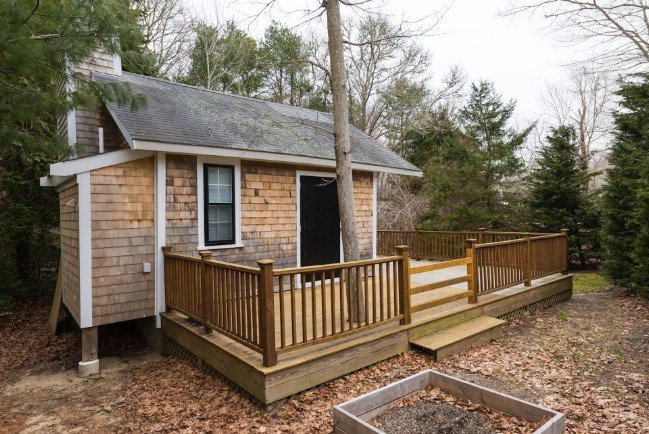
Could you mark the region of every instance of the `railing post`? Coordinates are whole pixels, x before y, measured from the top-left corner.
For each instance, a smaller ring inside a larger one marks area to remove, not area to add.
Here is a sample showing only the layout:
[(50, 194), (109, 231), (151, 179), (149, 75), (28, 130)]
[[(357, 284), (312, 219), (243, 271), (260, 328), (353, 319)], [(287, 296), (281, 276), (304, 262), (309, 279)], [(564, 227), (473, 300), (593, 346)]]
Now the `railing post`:
[(404, 316), (400, 323), (403, 325), (411, 323), (411, 308), (410, 285), (410, 268), (409, 247), (405, 245), (400, 245), (395, 247), (398, 255), (402, 256), (401, 267), (399, 275), (399, 284), (400, 288), (399, 293), (399, 304), (401, 312)]
[(277, 365), (277, 355), (275, 345), (274, 297), (273, 282), (273, 265), (276, 261), (267, 259), (256, 262), (260, 268), (259, 287), (259, 297), (260, 301), (259, 310), (260, 342), (262, 350), (264, 366), (269, 367)]
[(486, 229), (487, 228), (481, 227), (477, 229), (478, 233), (477, 244), (483, 244), (484, 242), (484, 232)]
[(198, 252), (202, 260), (201, 267), (200, 289), (201, 299), (201, 315), (203, 322), (203, 331), (207, 334), (211, 332), (211, 330), (208, 325), (208, 312), (211, 307), (210, 296), (210, 285), (208, 285), (208, 272), (206, 262), (212, 258), (212, 251), (206, 250)]
[(564, 228), (565, 229), (561, 229), (561, 233), (564, 235), (565, 245), (565, 266), (563, 271), (562, 269), (562, 274), (567, 274), (568, 272), (570, 255), (569, 254), (569, 230)]
[(532, 259), (531, 238), (531, 234), (525, 234), (525, 239), (524, 264), (523, 274), (524, 280), (524, 286), (531, 286), (531, 265)]
[(468, 239), (466, 242), (466, 254), (469, 261), (467, 264), (467, 271), (468, 279), (467, 283), (468, 289), (471, 292), (468, 298), (468, 302), (471, 304), (475, 304), (478, 300), (477, 275), (477, 269), (476, 256), (475, 252), (477, 241), (476, 239)]
[(415, 260), (420, 260), (421, 258), (420, 236), (421, 227), (415, 227), (414, 242), (414, 246), (413, 250), (412, 255)]

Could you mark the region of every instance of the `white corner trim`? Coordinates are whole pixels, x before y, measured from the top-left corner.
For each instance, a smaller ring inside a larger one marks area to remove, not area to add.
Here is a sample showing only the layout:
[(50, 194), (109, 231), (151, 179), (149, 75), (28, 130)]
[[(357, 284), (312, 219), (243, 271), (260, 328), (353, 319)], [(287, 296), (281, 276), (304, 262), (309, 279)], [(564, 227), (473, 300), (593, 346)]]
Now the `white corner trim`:
[(377, 195), (378, 177), (378, 173), (374, 172), (372, 182), (372, 257), (376, 259), (377, 251), (377, 210)]
[(77, 175), (78, 191), (78, 232), (79, 254), (79, 284), (80, 292), (79, 296), (80, 308), (80, 328), (92, 327), (93, 323), (92, 302), (92, 255), (91, 232), (91, 197), (90, 172), (84, 172)]
[(104, 131), (103, 127), (98, 127), (98, 153), (103, 155), (104, 151)]
[[(175, 144), (150, 141), (134, 140), (132, 145), (133, 149), (156, 151), (162, 151), (170, 153), (193, 155), (218, 156), (250, 160), (303, 165), (330, 168), (336, 168), (335, 160), (322, 158), (308, 157), (285, 154), (234, 149), (220, 148), (208, 146), (202, 146)], [(352, 163), (352, 169), (357, 170), (398, 174), (420, 177), (423, 176), (421, 171), (416, 171), (393, 168), (367, 164)]]
[(166, 243), (166, 153), (159, 152), (155, 154), (154, 165), (154, 196), (155, 210), (154, 214), (155, 228), (155, 253), (154, 257), (155, 265), (155, 289), (154, 302), (157, 328), (161, 328), (160, 317), (160, 313), (166, 311), (166, 306), (164, 280), (164, 256), (162, 248)]
[(154, 155), (154, 152), (148, 151), (135, 151), (131, 149), (124, 149), (101, 154), (95, 155), (52, 164), (50, 167), (50, 175), (55, 176), (68, 176), (126, 162), (148, 157)]
[[(198, 212), (198, 250), (213, 250), (243, 247), (242, 239), (241, 216), (241, 164), (240, 159), (223, 157), (209, 156), (199, 156), (197, 158), (197, 190)], [(203, 177), (204, 175), (203, 164), (213, 164), (230, 165), (234, 167), (234, 207), (235, 241), (233, 244), (210, 246), (205, 246), (205, 227), (204, 214), (205, 210), (204, 203), (204, 182)]]
[[(295, 174), (296, 180), (296, 257), (296, 266), (301, 267), (301, 223), (300, 219), (301, 203), (300, 205), (301, 197), (300, 192), (301, 188), (300, 179), (301, 176), (314, 176), (330, 178), (336, 178), (336, 172), (308, 171), (300, 170), (296, 170)], [(339, 258), (342, 263), (344, 255), (342, 240), (342, 233), (341, 231), (340, 244), (340, 253)]]

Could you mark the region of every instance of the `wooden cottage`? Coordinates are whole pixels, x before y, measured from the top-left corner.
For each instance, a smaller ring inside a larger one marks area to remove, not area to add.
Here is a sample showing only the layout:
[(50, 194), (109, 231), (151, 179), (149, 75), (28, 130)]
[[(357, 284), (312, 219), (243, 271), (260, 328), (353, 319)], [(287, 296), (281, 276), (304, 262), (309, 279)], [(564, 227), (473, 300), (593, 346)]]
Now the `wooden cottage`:
[[(332, 120), (329, 114), (221, 93), (121, 71), (119, 57), (100, 55), (75, 69), (102, 83), (130, 83), (133, 91), (146, 97), (147, 107), (137, 110), (114, 103), (97, 112), (76, 108), (58, 124), (70, 143), (82, 145), (76, 158), (51, 165), (49, 176), (41, 179), (41, 185), (55, 187), (60, 193), (61, 247), (60, 278), (63, 302), (82, 330), (83, 353), (79, 371), (87, 375), (98, 371), (97, 326), (117, 322), (144, 318), (160, 328), (160, 313), (165, 310), (163, 245), (191, 256), (210, 249), (213, 258), (235, 264), (255, 265), (258, 260), (273, 259), (279, 267), (304, 266), (342, 261), (336, 188)], [(373, 258), (376, 253), (376, 178), (382, 172), (419, 176), (421, 171), (384, 147), (378, 146), (361, 131), (352, 127), (352, 154), (357, 225), (363, 258)]]

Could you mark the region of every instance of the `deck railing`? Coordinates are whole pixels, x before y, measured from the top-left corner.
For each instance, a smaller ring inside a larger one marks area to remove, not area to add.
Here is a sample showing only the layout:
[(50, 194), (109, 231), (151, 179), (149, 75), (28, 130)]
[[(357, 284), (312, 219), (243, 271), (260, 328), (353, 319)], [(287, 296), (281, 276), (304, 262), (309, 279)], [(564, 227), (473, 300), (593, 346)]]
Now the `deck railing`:
[[(202, 324), (205, 332), (217, 331), (262, 354), (265, 366), (275, 366), (278, 355), (311, 345), (325, 342), (395, 322), (410, 323), (409, 272), (408, 248), (400, 248), (397, 255), (374, 259), (306, 267), (273, 269), (273, 260), (258, 261), (258, 268), (227, 263), (213, 260), (209, 251), (201, 252), (201, 258), (172, 252), (169, 247), (164, 247), (166, 307), (175, 310)], [(351, 299), (357, 296), (357, 303)]]
[(472, 231), (432, 231), (417, 229), (404, 231), (394, 230), (377, 230), (377, 254), (382, 255), (391, 254), (395, 245), (405, 244), (411, 247), (411, 257), (416, 259), (436, 261), (443, 261), (457, 259), (466, 257), (466, 240), (471, 239), (476, 239), (478, 244), (513, 240), (522, 238), (527, 235), (536, 236), (549, 235), (542, 233), (508, 232), (488, 231), (483, 228)]
[[(444, 246), (434, 251), (441, 255), (458, 255), (443, 262), (410, 267), (409, 248), (405, 245), (396, 246), (396, 254), (374, 259), (314, 266), (274, 269), (272, 260), (259, 260), (257, 268), (212, 260), (210, 251), (200, 252), (201, 258), (172, 252), (168, 246), (164, 248), (165, 290), (167, 307), (175, 310), (202, 324), (205, 332), (217, 331), (263, 355), (264, 366), (275, 366), (278, 355), (316, 344), (327, 342), (391, 323), (409, 324), (413, 313), (465, 298), (471, 303), (477, 303), (479, 295), (521, 284), (530, 285), (532, 280), (567, 269), (567, 231), (558, 234), (547, 235), (507, 233), (501, 236), (519, 238), (479, 244), (477, 239), (464, 240), (461, 254), (454, 247), (457, 238), (475, 234), (470, 232), (454, 233), (435, 233), (438, 239), (447, 240)], [(411, 275), (465, 265), (466, 273), (449, 279), (410, 286)], [(428, 300), (413, 307), (411, 303), (412, 296), (466, 282), (466, 290)], [(420, 246), (428, 242), (418, 238), (415, 242)]]

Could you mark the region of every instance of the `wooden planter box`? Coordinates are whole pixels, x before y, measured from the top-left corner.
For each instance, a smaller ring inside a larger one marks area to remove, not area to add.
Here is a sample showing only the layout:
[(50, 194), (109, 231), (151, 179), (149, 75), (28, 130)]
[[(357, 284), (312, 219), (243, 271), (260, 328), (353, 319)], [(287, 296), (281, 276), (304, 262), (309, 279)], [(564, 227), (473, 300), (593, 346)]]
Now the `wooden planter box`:
[(550, 419), (535, 432), (548, 434), (563, 433), (565, 426), (565, 419), (563, 414), (493, 390), (432, 370), (426, 370), (419, 373), (344, 403), (334, 406), (334, 432), (351, 434), (362, 433), (383, 433), (383, 431), (369, 424), (368, 422), (397, 404), (401, 400), (419, 392), (428, 386), (433, 385), (450, 394), (466, 398), (470, 400), (529, 421), (538, 421), (544, 418)]

